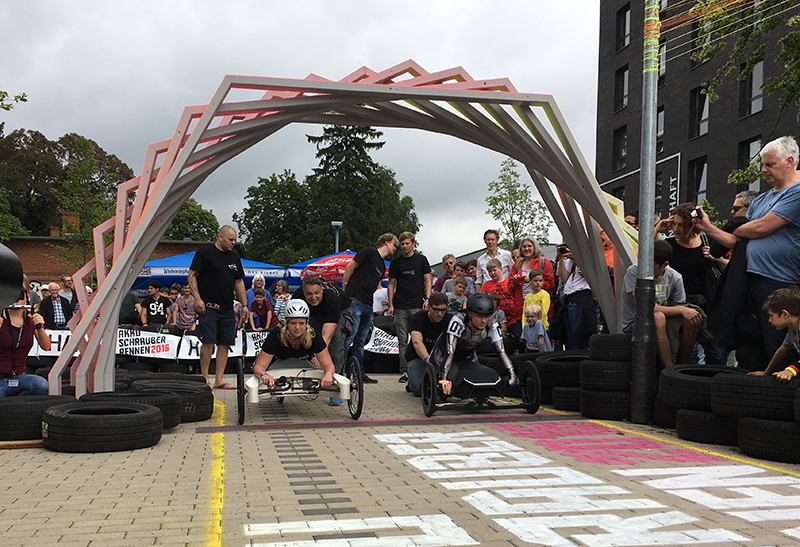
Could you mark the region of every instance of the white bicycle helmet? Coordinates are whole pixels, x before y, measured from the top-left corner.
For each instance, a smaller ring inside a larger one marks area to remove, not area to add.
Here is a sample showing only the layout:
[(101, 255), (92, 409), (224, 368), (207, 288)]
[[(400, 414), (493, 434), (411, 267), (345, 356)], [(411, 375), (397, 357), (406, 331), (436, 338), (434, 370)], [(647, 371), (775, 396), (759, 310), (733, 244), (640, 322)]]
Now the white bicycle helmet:
[(303, 318), (308, 319), (310, 315), (310, 311), (307, 303), (301, 299), (291, 299), (288, 303), (285, 310), (285, 317), (287, 320), (291, 318)]

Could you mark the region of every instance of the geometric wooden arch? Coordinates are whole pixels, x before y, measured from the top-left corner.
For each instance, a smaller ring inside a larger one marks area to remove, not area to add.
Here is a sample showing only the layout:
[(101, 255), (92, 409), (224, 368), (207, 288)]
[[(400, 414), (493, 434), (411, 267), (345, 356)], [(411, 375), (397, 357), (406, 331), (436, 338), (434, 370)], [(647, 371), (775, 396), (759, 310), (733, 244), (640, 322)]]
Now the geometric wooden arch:
[[(411, 59), (379, 73), (363, 67), (336, 82), (311, 74), (304, 80), (226, 75), (208, 104), (185, 107), (172, 138), (148, 145), (141, 175), (118, 185), (116, 215), (94, 229), (94, 258), (73, 275), (81, 310), (70, 323), (73, 335), (50, 373), (50, 393), (60, 393), (61, 381), (57, 381), (76, 350), (81, 351), (70, 376), (77, 394), (113, 389), (116, 330), (121, 302), (180, 207), (216, 168), (293, 122), (411, 128), (449, 135), (514, 158), (525, 166), (554, 220), (575, 255), (600, 304), (611, 329), (619, 330), (619, 316), (596, 225), (602, 226), (615, 245), (620, 272), (634, 261), (633, 251), (607, 203), (558, 106), (551, 95), (518, 93), (508, 79), (475, 80), (460, 67), (429, 73)], [(90, 304), (85, 298), (84, 279), (96, 270), (98, 287)], [(233, 90), (254, 91), (254, 101), (225, 101)], [(108, 234), (114, 234), (110, 246), (105, 244)], [(548, 180), (557, 188), (554, 194)]]

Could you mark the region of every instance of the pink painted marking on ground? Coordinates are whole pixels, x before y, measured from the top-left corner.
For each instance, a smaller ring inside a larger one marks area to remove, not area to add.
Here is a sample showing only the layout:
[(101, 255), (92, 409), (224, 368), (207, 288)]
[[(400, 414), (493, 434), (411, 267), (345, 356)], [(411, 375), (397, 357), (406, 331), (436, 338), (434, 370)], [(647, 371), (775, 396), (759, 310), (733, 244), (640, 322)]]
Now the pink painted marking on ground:
[(518, 437), (537, 440), (537, 444), (543, 447), (569, 456), (587, 463), (597, 463), (611, 465), (633, 465), (642, 460), (651, 461), (665, 461), (685, 463), (702, 463), (726, 461), (723, 459), (684, 448), (670, 448), (667, 443), (628, 435), (608, 427), (588, 422), (551, 422), (547, 423), (509, 424), (491, 425), (494, 427)]

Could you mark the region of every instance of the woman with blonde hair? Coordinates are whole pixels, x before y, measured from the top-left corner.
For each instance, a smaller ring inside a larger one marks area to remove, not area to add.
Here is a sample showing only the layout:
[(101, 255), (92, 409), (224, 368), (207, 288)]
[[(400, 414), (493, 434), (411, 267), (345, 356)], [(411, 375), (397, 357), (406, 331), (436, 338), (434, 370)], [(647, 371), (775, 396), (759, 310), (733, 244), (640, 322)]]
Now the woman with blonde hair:
[(308, 318), (310, 313), (307, 303), (302, 300), (297, 299), (289, 301), (285, 313), (286, 321), (279, 328), (273, 329), (264, 341), (254, 365), (254, 374), (265, 385), (273, 387), (276, 379), (266, 371), (274, 361), (293, 358), (307, 360), (316, 368), (324, 371), (324, 375), (320, 381), (320, 387), (326, 388), (331, 386), (335, 369), (325, 343), (321, 336), (317, 336), (313, 328), (308, 325)]

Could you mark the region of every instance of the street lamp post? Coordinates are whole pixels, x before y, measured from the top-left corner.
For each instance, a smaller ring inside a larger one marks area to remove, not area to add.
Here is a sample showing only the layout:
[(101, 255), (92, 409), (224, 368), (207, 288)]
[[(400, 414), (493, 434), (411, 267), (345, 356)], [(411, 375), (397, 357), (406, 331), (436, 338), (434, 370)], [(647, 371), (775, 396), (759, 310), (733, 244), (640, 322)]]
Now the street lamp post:
[(339, 232), (344, 222), (340, 221), (331, 221), (331, 225), (335, 230), (335, 253), (339, 253)]

